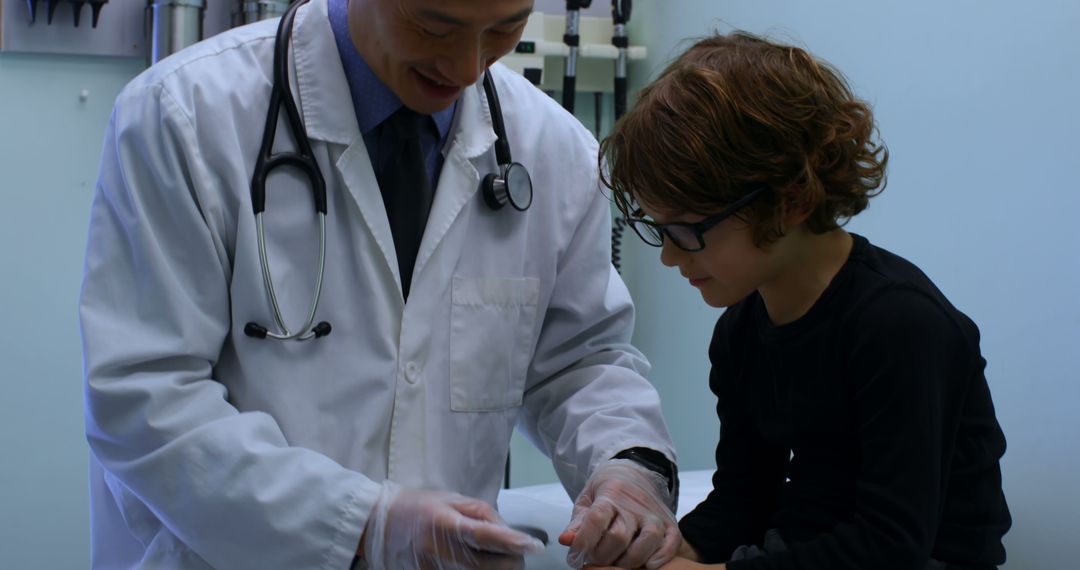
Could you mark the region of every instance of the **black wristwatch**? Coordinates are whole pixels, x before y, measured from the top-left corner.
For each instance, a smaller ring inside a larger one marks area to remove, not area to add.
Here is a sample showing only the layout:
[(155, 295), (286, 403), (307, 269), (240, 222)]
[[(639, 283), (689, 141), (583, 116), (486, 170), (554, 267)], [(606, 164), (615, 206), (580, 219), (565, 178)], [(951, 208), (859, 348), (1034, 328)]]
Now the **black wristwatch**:
[(668, 488), (669, 492), (674, 492), (677, 482), (677, 466), (658, 451), (648, 448), (636, 447), (621, 451), (614, 456), (613, 459), (627, 459), (635, 462), (650, 470), (663, 476), (667, 481)]

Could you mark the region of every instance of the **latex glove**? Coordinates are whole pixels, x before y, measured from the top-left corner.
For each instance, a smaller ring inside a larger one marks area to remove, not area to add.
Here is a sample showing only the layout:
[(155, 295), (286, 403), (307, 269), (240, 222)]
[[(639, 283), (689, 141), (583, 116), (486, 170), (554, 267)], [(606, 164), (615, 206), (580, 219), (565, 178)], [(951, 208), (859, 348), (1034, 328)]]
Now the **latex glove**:
[(573, 568), (580, 568), (586, 563), (594, 565), (613, 565), (624, 568), (659, 568), (675, 556), (682, 540), (672, 508), (673, 501), (664, 477), (630, 460), (612, 459), (596, 468), (575, 502), (570, 524), (559, 538), (560, 543), (570, 547), (566, 562)]
[(404, 489), (395, 483), (388, 481), (383, 484), (364, 532), (363, 547), (364, 557), (372, 570), (430, 570), (487, 568), (498, 569), (519, 569), (524, 567), (524, 555), (542, 552), (545, 546), (537, 539), (508, 527), (488, 503), (453, 493)]
[[(726, 570), (726, 564), (712, 565), (702, 564), (694, 561), (679, 557), (677, 557), (666, 564), (662, 566), (659, 570)], [(586, 566), (584, 570), (618, 570), (614, 567)]]

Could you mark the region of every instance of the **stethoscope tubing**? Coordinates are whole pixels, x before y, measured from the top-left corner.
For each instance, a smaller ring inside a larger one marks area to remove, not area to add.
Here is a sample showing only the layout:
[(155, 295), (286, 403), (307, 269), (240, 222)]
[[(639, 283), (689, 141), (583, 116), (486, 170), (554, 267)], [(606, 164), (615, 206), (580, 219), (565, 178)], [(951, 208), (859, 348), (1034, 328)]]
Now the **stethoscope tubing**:
[[(313, 326), (321, 297), (326, 263), (326, 228), (327, 202), (325, 181), (305, 132), (299, 112), (289, 86), (288, 67), (288, 51), (291, 40), (293, 21), (298, 8), (309, 0), (296, 0), (282, 17), (277, 31), (273, 67), (273, 82), (262, 142), (251, 181), (251, 195), (264, 288), (271, 305), (278, 333), (254, 322), (248, 322), (244, 330), (248, 336), (263, 339), (305, 341), (328, 335), (332, 328), (326, 320)], [(309, 310), (303, 326), (294, 333), (286, 324), (273, 283), (265, 236), (264, 217), (266, 202), (266, 181), (272, 169), (283, 166), (291, 166), (303, 172), (311, 183), (314, 203), (319, 223), (319, 244), (316, 279)], [(493, 125), (496, 132), (495, 151), (499, 172), (488, 176), (482, 185), (485, 199), (493, 209), (499, 209), (506, 201), (521, 212), (532, 204), (532, 185), (526, 168), (512, 160), (499, 100), (490, 71), (485, 71), (484, 88), (491, 110)], [(278, 120), (283, 107), (297, 148), (297, 152), (272, 153)], [(525, 180), (527, 197), (514, 196), (507, 179), (514, 172), (516, 181)]]
[[(321, 335), (312, 328), (320, 299), (325, 270), (326, 250), (326, 221), (327, 205), (325, 183), (304, 130), (302, 122), (288, 83), (288, 50), (291, 39), (292, 25), (297, 9), (309, 0), (298, 0), (291, 5), (280, 21), (276, 37), (273, 74), (274, 80), (263, 138), (251, 185), (252, 204), (255, 216), (258, 246), (264, 287), (271, 304), (278, 332), (271, 331), (252, 322), (246, 329), (254, 325), (260, 333), (252, 336), (277, 340), (295, 340), (306, 341)], [(264, 218), (267, 180), (272, 169), (285, 166), (293, 167), (303, 172), (311, 181), (314, 204), (319, 222), (319, 235), (318, 266), (312, 300), (304, 325), (293, 333), (286, 324), (273, 283), (265, 239)], [(299, 152), (273, 154), (273, 144), (278, 118), (283, 106)]]
[(295, 333), (291, 332), (285, 323), (272, 280), (268, 256), (265, 244), (263, 213), (256, 214), (256, 222), (260, 260), (265, 288), (272, 305), (275, 321), (282, 333), (267, 332), (265, 337), (277, 340), (297, 340), (304, 341), (309, 340), (318, 336), (312, 329), (321, 296), (321, 292), (325, 270), (326, 232), (326, 214), (322, 212), (318, 213), (319, 229), (319, 240), (318, 271), (309, 312), (304, 325)]

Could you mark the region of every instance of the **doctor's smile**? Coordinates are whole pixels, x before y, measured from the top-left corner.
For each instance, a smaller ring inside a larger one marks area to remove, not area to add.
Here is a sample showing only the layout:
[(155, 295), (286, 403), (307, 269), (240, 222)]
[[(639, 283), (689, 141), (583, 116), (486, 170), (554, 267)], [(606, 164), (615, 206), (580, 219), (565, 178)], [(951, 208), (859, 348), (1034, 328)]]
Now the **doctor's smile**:
[(412, 74), (426, 92), (428, 96), (434, 99), (438, 99), (445, 100), (454, 99), (459, 95), (463, 88), (455, 85), (433, 79), (426, 74), (414, 68), (410, 70)]

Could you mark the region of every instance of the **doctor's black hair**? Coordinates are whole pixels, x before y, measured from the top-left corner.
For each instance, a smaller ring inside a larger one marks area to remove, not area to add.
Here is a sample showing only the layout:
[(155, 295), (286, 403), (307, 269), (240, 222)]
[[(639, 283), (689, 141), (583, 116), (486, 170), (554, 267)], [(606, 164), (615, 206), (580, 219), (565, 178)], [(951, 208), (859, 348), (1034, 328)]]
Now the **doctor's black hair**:
[(634, 215), (639, 203), (674, 213), (713, 214), (762, 185), (772, 189), (739, 214), (752, 228), (754, 242), (761, 248), (782, 236), (781, 214), (793, 210), (810, 213), (804, 224), (813, 232), (822, 233), (835, 229), (866, 208), (869, 198), (885, 189), (888, 151), (879, 138), (870, 106), (855, 97), (840, 72), (803, 50), (740, 31), (701, 39), (668, 66), (657, 80), (643, 89), (634, 107), (616, 123), (610, 136), (601, 143), (601, 177), (623, 215)]

